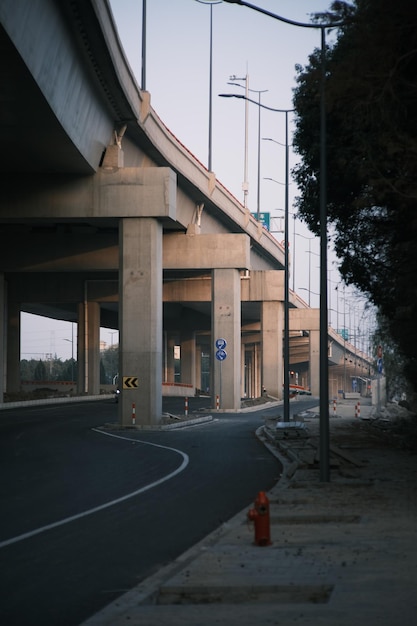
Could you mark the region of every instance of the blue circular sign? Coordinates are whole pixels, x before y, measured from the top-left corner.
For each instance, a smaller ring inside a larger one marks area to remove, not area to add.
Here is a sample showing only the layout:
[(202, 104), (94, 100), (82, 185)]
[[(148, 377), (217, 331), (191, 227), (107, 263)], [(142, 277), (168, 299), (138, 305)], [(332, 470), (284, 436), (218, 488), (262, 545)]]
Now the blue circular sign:
[(223, 349), (218, 349), (216, 352), (216, 359), (220, 361), (221, 361), (225, 360), (227, 356), (227, 352)]
[(223, 350), (226, 348), (227, 344), (226, 340), (223, 338), (217, 338), (215, 344), (217, 349), (219, 350)]

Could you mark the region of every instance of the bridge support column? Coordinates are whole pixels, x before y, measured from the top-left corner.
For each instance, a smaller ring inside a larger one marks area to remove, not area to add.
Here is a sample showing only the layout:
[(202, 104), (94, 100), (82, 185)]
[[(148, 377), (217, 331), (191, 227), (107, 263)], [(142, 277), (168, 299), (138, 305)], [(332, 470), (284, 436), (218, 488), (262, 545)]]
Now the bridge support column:
[(175, 337), (169, 334), (170, 333), (165, 333), (165, 353), (164, 382), (172, 383), (175, 382), (175, 362), (174, 355), (175, 341)]
[(315, 330), (310, 330), (309, 333), (310, 355), (309, 356), (309, 367), (310, 389), (313, 396), (320, 396), (320, 369), (319, 364), (320, 358), (320, 335), (319, 331)]
[(261, 334), (262, 356), (262, 384), (265, 388), (270, 396), (280, 399), (283, 397), (283, 383), (284, 379), (283, 366), (283, 342), (284, 320), (284, 310), (283, 303), (279, 301), (265, 301), (261, 303)]
[[(241, 362), (241, 296), (240, 273), (235, 269), (213, 269), (212, 274), (212, 319), (213, 381), (211, 386), (214, 395), (212, 399), (214, 407), (216, 394), (220, 396), (220, 409), (238, 410), (241, 405), (240, 391), (241, 387)], [(226, 348), (227, 358), (220, 362), (215, 356), (216, 351), (215, 341), (220, 338), (226, 339), (227, 344)]]
[[(119, 233), (120, 260), (119, 265), (119, 313), (120, 335), (119, 378), (121, 392), (119, 403), (119, 417), (122, 426), (130, 426), (132, 422), (132, 404), (136, 409), (136, 425), (148, 425), (160, 423), (162, 416), (162, 346), (163, 324), (162, 289), (162, 225), (154, 218), (127, 218), (120, 220)], [(127, 388), (123, 388), (123, 377), (128, 377)]]
[(195, 332), (181, 333), (181, 382), (185, 384), (190, 384), (193, 386), (192, 395), (194, 395), (196, 384), (196, 355)]
[(6, 380), (6, 356), (5, 352), (6, 340), (6, 289), (5, 285), (4, 274), (0, 272), (0, 403), (4, 402), (4, 395)]
[(203, 346), (196, 344), (195, 349), (196, 354), (195, 355), (195, 388), (201, 390), (202, 388), (202, 347)]
[(87, 301), (78, 305), (78, 332), (77, 336), (78, 368), (78, 379), (77, 383), (78, 391), (90, 395), (98, 395), (100, 392), (100, 305), (95, 302), (89, 302)]
[(15, 393), (19, 392), (21, 388), (20, 373), (20, 303), (15, 299), (9, 285), (7, 303), (7, 344), (6, 348), (7, 354), (7, 363), (6, 367), (7, 375), (7, 379), (6, 388), (7, 392)]

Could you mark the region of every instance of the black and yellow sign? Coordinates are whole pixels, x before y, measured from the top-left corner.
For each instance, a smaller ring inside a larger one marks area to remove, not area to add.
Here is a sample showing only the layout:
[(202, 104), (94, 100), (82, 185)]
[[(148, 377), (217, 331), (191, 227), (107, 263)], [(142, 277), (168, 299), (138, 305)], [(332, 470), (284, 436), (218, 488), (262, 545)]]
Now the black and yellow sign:
[(136, 377), (132, 377), (127, 376), (123, 377), (123, 389), (134, 389), (138, 388), (138, 378)]

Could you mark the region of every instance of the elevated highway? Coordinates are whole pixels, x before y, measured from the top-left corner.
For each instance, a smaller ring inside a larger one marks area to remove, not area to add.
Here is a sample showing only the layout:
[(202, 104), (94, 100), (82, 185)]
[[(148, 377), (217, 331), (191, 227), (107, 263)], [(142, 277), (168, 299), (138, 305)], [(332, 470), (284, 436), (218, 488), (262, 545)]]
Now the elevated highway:
[[(132, 404), (140, 407), (139, 424), (159, 423), (162, 411), (162, 383), (174, 380), (174, 345), (181, 345), (181, 380), (201, 388), (201, 354), (211, 354), (211, 391), (214, 396), (221, 393), (222, 408), (238, 409), (242, 396), (259, 396), (263, 387), (276, 397), (281, 397), (284, 272), (284, 250), (278, 241), (260, 225), (231, 193), (173, 136), (151, 106), (151, 94), (139, 88), (125, 59), (107, 0), (33, 0), (27, 3), (4, 0), (0, 5), (0, 77), (4, 94), (0, 115), (3, 150), (0, 207), (0, 349), (6, 356), (0, 365), (0, 394), (20, 389), (20, 311), (27, 311), (78, 323), (78, 391), (91, 395), (99, 392), (99, 327), (106, 326), (120, 329), (120, 379), (133, 379), (133, 386), (122, 391), (119, 407), (121, 424), (130, 424)], [(294, 341), (292, 363), (299, 363), (305, 384), (318, 394), (318, 311), (309, 308), (296, 294), (290, 293), (290, 326), (292, 335), (308, 337), (301, 362), (297, 360)], [(222, 363), (214, 358), (214, 340), (219, 337), (227, 338), (227, 359)]]

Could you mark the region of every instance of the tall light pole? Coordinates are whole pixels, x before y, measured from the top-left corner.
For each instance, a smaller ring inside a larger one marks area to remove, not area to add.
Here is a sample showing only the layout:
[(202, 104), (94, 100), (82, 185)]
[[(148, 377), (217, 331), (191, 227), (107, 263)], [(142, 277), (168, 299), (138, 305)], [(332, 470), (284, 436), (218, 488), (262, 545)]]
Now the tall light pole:
[(288, 223), (289, 217), (289, 153), (288, 130), (288, 115), (293, 109), (278, 109), (269, 107), (247, 97), (239, 94), (218, 94), (222, 97), (232, 97), (244, 99), (268, 110), (285, 114), (285, 209), (284, 232), (284, 307), (284, 421), (286, 422), (290, 420), (289, 401), (289, 373), (290, 369), (289, 364), (289, 255), (288, 251), (289, 245), (289, 227)]
[(146, 89), (146, 0), (142, 0), (142, 51), (141, 66), (142, 64), (141, 71), (141, 89), (145, 91)]
[(208, 136), (208, 170), (212, 172), (212, 99), (212, 76), (213, 54), (213, 45), (212, 41), (213, 29), (213, 5), (220, 4), (223, 0), (195, 0), (201, 4), (209, 5), (210, 9), (210, 23), (209, 46), (209, 109)]
[(240, 78), (235, 75), (230, 75), (230, 81), (245, 81), (245, 96), (234, 96), (231, 94), (219, 94), (225, 97), (240, 97), (245, 100), (245, 130), (244, 153), (244, 180), (242, 186), (244, 197), (243, 203), (245, 208), (247, 208), (247, 197), (249, 192), (248, 171), (248, 104), (250, 100), (249, 97), (249, 76), (247, 72), (245, 76)]
[[(311, 253), (312, 255), (311, 246), (311, 241), (316, 237), (307, 237), (299, 233), (295, 233), (295, 235), (303, 238), (304, 239), (308, 240), (308, 244), (309, 248), (308, 250), (309, 258), (309, 267), (308, 265), (309, 271), (308, 287), (309, 293), (309, 297), (308, 304), (310, 308), (310, 299), (311, 277)], [(295, 249), (294, 247), (293, 255), (294, 261), (294, 265), (295, 263)], [(295, 238), (294, 236), (294, 240), (295, 242)]]
[(329, 396), (328, 365), (328, 334), (327, 291), (327, 192), (326, 135), (325, 94), (326, 64), (326, 49), (325, 36), (326, 28), (335, 28), (343, 26), (346, 22), (336, 22), (329, 24), (322, 24), (304, 23), (288, 19), (251, 4), (243, 0), (223, 0), (227, 2), (245, 6), (279, 21), (298, 27), (320, 29), (321, 35), (321, 73), (320, 96), (320, 223), (320, 481), (325, 482), (330, 482), (329, 435)]
[(63, 340), (71, 343), (71, 382), (74, 382), (74, 330), (73, 323), (71, 323), (71, 339), (63, 338)]
[[(296, 214), (292, 212), (294, 222), (293, 229), (293, 252), (292, 256), (293, 260), (292, 269), (292, 287), (294, 293), (295, 291), (295, 273), (296, 269), (295, 262), (295, 256), (296, 238), (295, 240), (296, 232)], [(283, 145), (282, 143), (271, 138), (267, 137), (261, 138), (265, 141), (270, 141), (279, 145)], [(280, 185), (279, 181), (275, 181), (275, 179), (269, 178), (265, 179), (272, 180)]]
[[(258, 93), (258, 138), (257, 171), (257, 219), (259, 222), (260, 216), (260, 182), (261, 160), (261, 107), (262, 109), (261, 100), (261, 95), (269, 90), (256, 90), (248, 88), (248, 92), (254, 93)], [(230, 85), (238, 86), (243, 88), (243, 86), (238, 83), (232, 82), (228, 82), (229, 86)]]

